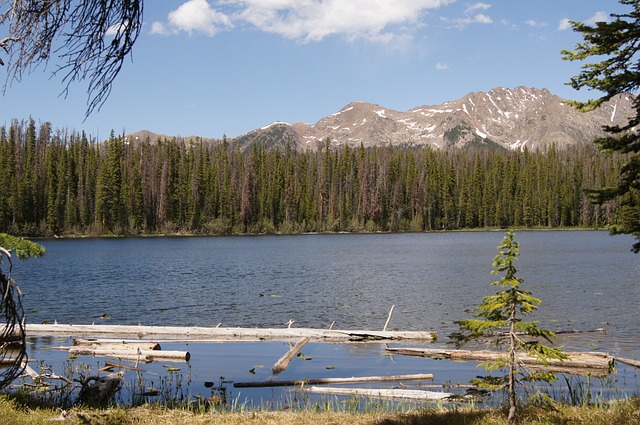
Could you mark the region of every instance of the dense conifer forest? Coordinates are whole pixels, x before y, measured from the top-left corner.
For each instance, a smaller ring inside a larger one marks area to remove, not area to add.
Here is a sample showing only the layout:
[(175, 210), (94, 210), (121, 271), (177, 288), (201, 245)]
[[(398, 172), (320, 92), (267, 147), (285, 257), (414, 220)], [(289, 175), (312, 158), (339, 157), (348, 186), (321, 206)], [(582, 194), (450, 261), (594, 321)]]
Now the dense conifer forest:
[(85, 134), (53, 129), (50, 123), (37, 124), (31, 119), (0, 126), (0, 232), (31, 236), (76, 235), (211, 234), (389, 231), (393, 232), (491, 228), (511, 228), (602, 227), (612, 223), (616, 206), (612, 201), (601, 206), (592, 204), (583, 191), (614, 185), (624, 159), (618, 154), (600, 154), (592, 143), (542, 152), (469, 149), (443, 151), (426, 148), (363, 147), (357, 146), (332, 147), (328, 139), (319, 150), (301, 152), (289, 146), (278, 149), (254, 145), (243, 152), (225, 139), (217, 143), (178, 139), (129, 142), (125, 137), (112, 134), (108, 141), (99, 144)]

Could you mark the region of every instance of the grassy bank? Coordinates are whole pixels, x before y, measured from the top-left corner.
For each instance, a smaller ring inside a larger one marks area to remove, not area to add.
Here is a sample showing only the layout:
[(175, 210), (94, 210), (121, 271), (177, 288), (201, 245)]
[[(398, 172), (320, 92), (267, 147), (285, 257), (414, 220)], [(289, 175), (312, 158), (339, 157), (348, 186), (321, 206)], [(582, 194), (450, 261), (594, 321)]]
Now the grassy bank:
[[(405, 413), (383, 413), (367, 414), (336, 412), (316, 412), (309, 410), (296, 412), (286, 411), (251, 411), (240, 413), (220, 412), (215, 410), (195, 412), (183, 409), (169, 409), (157, 406), (144, 406), (132, 408), (114, 408), (99, 410), (79, 408), (64, 412), (59, 409), (33, 408), (23, 405), (6, 396), (0, 395), (0, 423), (18, 425), (33, 425), (59, 423), (69, 424), (126, 425), (164, 425), (219, 424), (223, 425), (244, 424), (298, 425), (315, 423), (319, 424), (370, 425), (416, 425), (420, 424), (447, 425), (507, 425), (506, 411), (498, 409), (482, 409), (460, 408), (452, 410), (444, 408), (428, 409)], [(640, 424), (640, 397), (628, 400), (615, 402), (605, 406), (594, 406), (577, 407), (559, 406), (552, 408), (526, 407), (521, 413), (519, 422), (525, 424), (632, 424)]]

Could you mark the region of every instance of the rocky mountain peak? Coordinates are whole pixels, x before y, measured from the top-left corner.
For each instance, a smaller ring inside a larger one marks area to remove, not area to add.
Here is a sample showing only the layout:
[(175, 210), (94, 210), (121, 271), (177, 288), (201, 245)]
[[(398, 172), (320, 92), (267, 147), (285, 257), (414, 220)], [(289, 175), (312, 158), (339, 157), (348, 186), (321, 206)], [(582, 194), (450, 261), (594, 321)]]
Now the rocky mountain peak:
[(427, 145), (437, 149), (484, 147), (504, 149), (543, 149), (554, 143), (560, 148), (577, 143), (590, 143), (597, 137), (604, 136), (603, 125), (625, 125), (628, 118), (634, 115), (632, 95), (618, 95), (597, 110), (585, 113), (577, 111), (568, 101), (557, 96), (544, 89), (517, 87), (513, 89), (499, 87), (486, 92), (473, 92), (459, 99), (436, 105), (423, 105), (403, 112), (364, 102), (351, 102), (337, 112), (321, 119), (314, 124), (298, 123), (292, 125), (278, 122), (230, 140), (245, 148), (257, 143), (269, 147), (290, 144), (304, 150), (316, 150), (328, 137), (333, 145), (370, 146), (378, 145), (411, 146)]

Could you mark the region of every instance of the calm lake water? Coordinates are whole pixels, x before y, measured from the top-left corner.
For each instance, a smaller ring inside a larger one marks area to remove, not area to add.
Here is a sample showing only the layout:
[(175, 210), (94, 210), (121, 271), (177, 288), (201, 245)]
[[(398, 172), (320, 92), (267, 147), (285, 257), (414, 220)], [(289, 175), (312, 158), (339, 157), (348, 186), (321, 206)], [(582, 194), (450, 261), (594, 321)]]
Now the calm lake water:
[[(291, 319), (295, 326), (328, 328), (333, 321), (338, 329), (383, 329), (391, 305), (396, 305), (389, 329), (437, 331), (442, 343), (454, 328), (453, 321), (470, 317), (465, 311), (477, 306), (483, 296), (495, 293), (491, 264), (504, 233), (498, 232), (459, 232), (453, 233), (212, 237), (182, 237), (119, 239), (64, 239), (39, 241), (46, 247), (46, 256), (15, 264), (13, 276), (24, 292), (24, 306), (29, 322), (166, 325), (282, 327)], [(517, 266), (525, 287), (543, 302), (534, 318), (551, 330), (591, 330), (604, 327), (608, 332), (575, 334), (562, 337), (560, 343), (566, 347), (591, 351), (603, 351), (640, 360), (640, 256), (629, 251), (634, 239), (628, 236), (613, 237), (602, 231), (522, 231), (515, 234), (522, 251)], [(380, 368), (396, 367), (389, 374), (423, 372), (434, 364), (423, 359), (388, 360), (388, 356), (380, 356), (380, 345), (363, 345), (358, 348), (311, 344), (304, 353), (316, 351), (316, 358), (326, 358), (322, 363), (296, 361), (281, 377), (298, 375), (315, 364), (322, 376), (351, 376), (359, 374), (381, 374)], [(261, 376), (245, 375), (252, 366), (264, 364), (267, 379), (272, 364), (287, 350), (281, 343), (259, 343), (248, 352), (260, 351), (263, 358), (250, 358), (245, 344), (218, 345), (206, 348), (191, 344), (193, 382), (232, 376), (237, 380), (259, 380)], [(197, 352), (205, 356), (245, 358), (245, 363), (228, 363), (217, 368), (198, 361)], [(438, 373), (447, 366), (437, 361)], [(344, 361), (343, 367), (325, 367)], [(38, 348), (51, 342), (38, 341)]]

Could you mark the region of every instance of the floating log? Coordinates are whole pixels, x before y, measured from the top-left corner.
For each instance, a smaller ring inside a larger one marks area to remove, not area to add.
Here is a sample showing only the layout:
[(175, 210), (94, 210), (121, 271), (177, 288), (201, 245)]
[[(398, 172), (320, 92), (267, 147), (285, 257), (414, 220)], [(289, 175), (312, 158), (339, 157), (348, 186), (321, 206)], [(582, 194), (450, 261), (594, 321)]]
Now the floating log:
[(137, 360), (145, 362), (162, 361), (177, 361), (181, 362), (190, 360), (190, 353), (182, 351), (141, 350), (120, 349), (116, 350), (112, 349), (103, 349), (81, 348), (72, 347), (68, 349), (69, 355), (72, 356), (79, 356), (83, 355), (88, 356), (107, 357), (130, 360)]
[(306, 337), (296, 343), (288, 352), (277, 361), (272, 368), (272, 372), (274, 376), (277, 375), (286, 369), (291, 361), (294, 357), (302, 348), (310, 339)]
[(305, 328), (284, 328), (280, 329), (258, 328), (187, 327), (178, 327), (111, 325), (40, 324), (26, 324), (26, 332), (28, 336), (55, 336), (88, 337), (108, 336), (113, 337), (147, 339), (160, 337), (194, 341), (205, 339), (218, 339), (226, 341), (250, 341), (263, 340), (296, 341), (307, 336), (313, 342), (365, 342), (379, 340), (402, 340), (429, 341), (433, 339), (436, 334), (428, 332), (353, 330), (329, 330)]
[(241, 388), (276, 387), (282, 386), (309, 385), (334, 384), (372, 382), (392, 382), (409, 381), (434, 380), (433, 374), (411, 374), (409, 375), (354, 377), (346, 378), (330, 378), (308, 379), (294, 380), (276, 381), (244, 382), (238, 382), (234, 383), (234, 387)]
[(160, 344), (156, 342), (150, 341), (131, 340), (101, 339), (94, 338), (90, 339), (75, 338), (73, 342), (75, 346), (88, 346), (98, 348), (114, 348), (116, 347), (124, 349), (129, 349), (160, 350), (161, 348)]
[(640, 369), (640, 361), (632, 359), (624, 358), (615, 356), (613, 357), (616, 362), (618, 362)]
[[(600, 375), (606, 375), (610, 369), (614, 358), (606, 353), (598, 352), (564, 352), (569, 358), (565, 360), (552, 359), (548, 359), (546, 365), (538, 358), (527, 353), (522, 352), (517, 354), (518, 361), (530, 367), (547, 370), (551, 372), (581, 374), (595, 372)], [(491, 361), (506, 357), (506, 353), (484, 350), (464, 350), (442, 349), (408, 348), (386, 348), (387, 351), (395, 354), (424, 357), (435, 359), (442, 359), (464, 361)]]
[[(553, 331), (554, 335), (566, 334), (589, 333), (597, 333), (595, 332), (608, 333), (607, 329), (603, 328), (595, 328), (597, 329), (581, 330), (576, 329), (562, 330), (557, 330)], [(501, 332), (493, 335), (494, 337), (498, 336), (499, 337), (505, 337), (510, 334), (507, 332)], [(516, 335), (521, 336), (527, 336), (528, 334), (524, 332), (515, 332)], [(492, 337), (487, 337), (490, 338)]]
[(387, 398), (420, 401), (430, 401), (445, 400), (451, 397), (452, 393), (439, 392), (420, 390), (392, 389), (375, 389), (353, 388), (323, 387), (312, 386), (302, 390), (313, 393), (359, 396), (374, 398)]
[(582, 330), (578, 330), (574, 329), (568, 330), (559, 330), (553, 331), (556, 335), (560, 334), (564, 334), (585, 333), (594, 333), (599, 332), (604, 333), (608, 332), (607, 329), (603, 328), (596, 328), (598, 329)]

